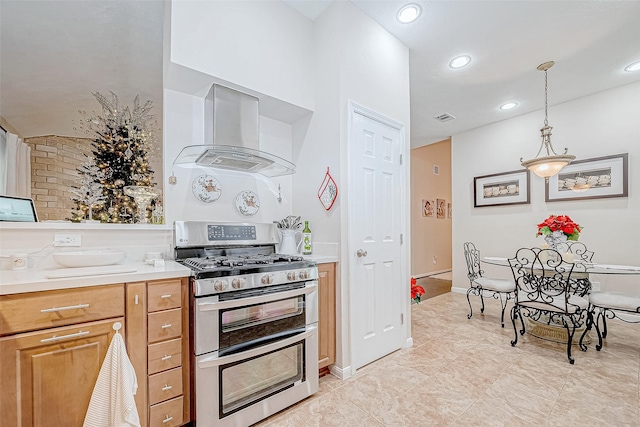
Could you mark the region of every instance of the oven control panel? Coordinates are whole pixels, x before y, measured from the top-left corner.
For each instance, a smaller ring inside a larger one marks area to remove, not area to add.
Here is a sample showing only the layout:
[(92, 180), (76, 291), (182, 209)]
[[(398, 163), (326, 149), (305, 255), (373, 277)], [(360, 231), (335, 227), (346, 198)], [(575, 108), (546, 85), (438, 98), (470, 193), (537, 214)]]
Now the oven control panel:
[(271, 245), (276, 244), (280, 241), (277, 225), (273, 223), (218, 222), (204, 221), (174, 221), (174, 243), (176, 249), (187, 248), (194, 248), (199, 249), (211, 247), (220, 247), (228, 245), (238, 246), (241, 245), (253, 246), (258, 245)]
[(208, 240), (211, 241), (256, 240), (256, 227), (252, 225), (208, 225), (207, 228)]

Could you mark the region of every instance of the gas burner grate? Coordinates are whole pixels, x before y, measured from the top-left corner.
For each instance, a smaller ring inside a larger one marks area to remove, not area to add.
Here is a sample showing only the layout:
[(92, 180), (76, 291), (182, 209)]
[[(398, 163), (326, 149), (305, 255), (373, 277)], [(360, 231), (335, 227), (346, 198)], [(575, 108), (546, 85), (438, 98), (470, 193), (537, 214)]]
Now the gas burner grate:
[(214, 268), (220, 265), (215, 260), (208, 258), (187, 258), (182, 261), (184, 265), (196, 270), (201, 270), (209, 268)]
[(305, 259), (301, 256), (297, 255), (283, 254), (275, 254), (271, 256), (275, 258), (280, 262), (290, 262), (301, 261)]
[(241, 267), (243, 266), (258, 265), (285, 264), (304, 260), (302, 256), (283, 254), (249, 254), (245, 255), (196, 257), (184, 259), (183, 264), (197, 271), (214, 270), (220, 268)]

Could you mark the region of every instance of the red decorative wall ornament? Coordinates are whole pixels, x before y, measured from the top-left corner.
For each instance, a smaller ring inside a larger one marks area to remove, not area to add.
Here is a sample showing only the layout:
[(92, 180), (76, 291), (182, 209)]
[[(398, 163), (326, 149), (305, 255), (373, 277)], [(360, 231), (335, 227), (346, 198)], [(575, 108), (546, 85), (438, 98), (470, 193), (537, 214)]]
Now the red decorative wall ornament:
[(318, 197), (323, 206), (327, 211), (331, 209), (337, 197), (338, 193), (338, 188), (334, 180), (330, 174), (328, 167), (326, 173), (326, 174), (318, 192)]

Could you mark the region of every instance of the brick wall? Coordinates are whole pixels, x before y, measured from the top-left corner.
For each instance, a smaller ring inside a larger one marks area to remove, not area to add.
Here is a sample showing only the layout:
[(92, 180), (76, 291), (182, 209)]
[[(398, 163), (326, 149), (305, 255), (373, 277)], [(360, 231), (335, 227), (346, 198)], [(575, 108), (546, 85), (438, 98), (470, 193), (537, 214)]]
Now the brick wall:
[(76, 205), (71, 199), (72, 195), (68, 190), (71, 186), (75, 185), (79, 174), (76, 169), (85, 159), (84, 154), (91, 155), (91, 139), (49, 135), (30, 138), (26, 138), (25, 142), (31, 147), (31, 160), (32, 196), (35, 202), (39, 220), (63, 220), (71, 218), (72, 210)]

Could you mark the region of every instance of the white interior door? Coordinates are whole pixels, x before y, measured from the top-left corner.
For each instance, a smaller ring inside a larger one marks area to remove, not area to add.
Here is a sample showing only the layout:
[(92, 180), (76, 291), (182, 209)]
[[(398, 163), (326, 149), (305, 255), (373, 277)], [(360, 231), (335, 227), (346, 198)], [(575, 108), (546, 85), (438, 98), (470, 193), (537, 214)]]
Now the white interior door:
[(403, 197), (405, 184), (404, 169), (401, 156), (404, 144), (402, 126), (389, 120), (385, 123), (375, 114), (364, 112), (354, 107), (350, 113), (351, 127), (349, 145), (349, 194), (350, 308), (352, 344), (352, 366), (354, 370), (402, 347), (402, 299), (406, 294), (406, 287), (403, 281), (401, 235), (404, 228), (404, 208)]

